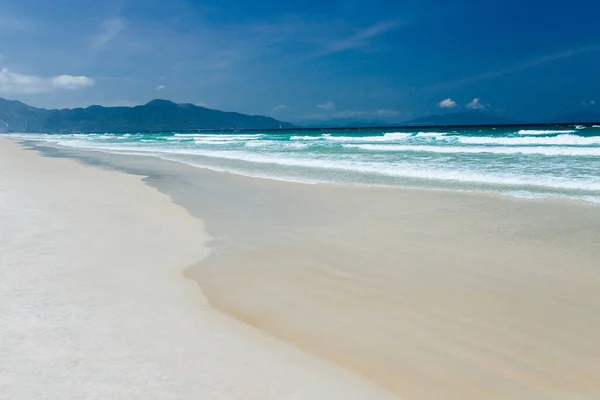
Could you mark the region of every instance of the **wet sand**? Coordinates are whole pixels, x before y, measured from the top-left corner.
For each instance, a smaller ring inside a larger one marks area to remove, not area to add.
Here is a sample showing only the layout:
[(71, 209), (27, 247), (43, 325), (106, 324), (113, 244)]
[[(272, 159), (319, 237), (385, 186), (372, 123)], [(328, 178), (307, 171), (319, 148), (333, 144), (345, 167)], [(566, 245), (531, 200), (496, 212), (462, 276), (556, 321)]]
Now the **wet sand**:
[(459, 193), (284, 183), (218, 173), (146, 157), (131, 157), (70, 150), (51, 151), (45, 153), (74, 157), (96, 165), (146, 176), (145, 180), (204, 221), (211, 236), (211, 256), (186, 270), (186, 275), (194, 279), (212, 306), (306, 352), (336, 363), (406, 398), (415, 400), (560, 399), (600, 399), (600, 289), (600, 205), (560, 200), (519, 200), (506, 197)]
[(48, 399), (327, 399), (393, 399), (391, 394), (367, 380), (340, 367), (310, 355), (213, 310), (195, 283), (183, 276), (184, 269), (208, 256), (208, 236), (202, 221), (171, 201), (169, 197), (142, 183), (140, 177), (86, 166), (72, 160), (42, 157), (12, 142), (0, 139), (0, 398), (13, 400)]

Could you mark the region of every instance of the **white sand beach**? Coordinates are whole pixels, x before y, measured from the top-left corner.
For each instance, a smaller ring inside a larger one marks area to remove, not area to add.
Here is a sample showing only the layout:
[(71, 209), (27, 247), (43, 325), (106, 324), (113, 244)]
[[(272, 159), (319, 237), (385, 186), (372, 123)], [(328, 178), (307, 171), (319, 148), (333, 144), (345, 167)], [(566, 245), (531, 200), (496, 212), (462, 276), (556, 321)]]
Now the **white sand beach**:
[(154, 158), (48, 148), (42, 157), (11, 142), (0, 142), (2, 256), (0, 358), (7, 361), (0, 371), (0, 384), (7, 399), (53, 398), (268, 399), (355, 399), (401, 398), (411, 400), (596, 400), (600, 398), (600, 206), (568, 200), (525, 200), (481, 194), (288, 183), (230, 175)]
[(183, 270), (208, 255), (206, 243), (209, 239), (201, 220), (190, 216), (185, 209), (172, 203), (169, 197), (143, 184), (139, 177), (93, 168), (71, 160), (42, 157), (8, 140), (0, 140), (0, 399), (162, 399), (391, 399), (389, 393), (357, 375), (305, 353), (212, 311), (195, 283), (183, 277)]

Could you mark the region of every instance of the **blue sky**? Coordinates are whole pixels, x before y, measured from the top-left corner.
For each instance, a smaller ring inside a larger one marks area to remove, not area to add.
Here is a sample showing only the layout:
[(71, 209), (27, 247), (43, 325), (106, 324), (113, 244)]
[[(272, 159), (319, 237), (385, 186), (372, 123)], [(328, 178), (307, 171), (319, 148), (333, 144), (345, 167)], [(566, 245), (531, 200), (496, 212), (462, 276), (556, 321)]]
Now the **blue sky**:
[(268, 0), (257, 2), (237, 0), (205, 1), (183, 0), (0, 0), (0, 96), (47, 108), (79, 107), (92, 104), (117, 105), (141, 104), (158, 97), (221, 109), (273, 116), (282, 120), (307, 122), (338, 118), (399, 121), (428, 114), (474, 109), (525, 120), (539, 120), (566, 113), (594, 109), (600, 105), (600, 2), (596, 0), (544, 1), (409, 0), (405, 1), (364, 0), (287, 2)]

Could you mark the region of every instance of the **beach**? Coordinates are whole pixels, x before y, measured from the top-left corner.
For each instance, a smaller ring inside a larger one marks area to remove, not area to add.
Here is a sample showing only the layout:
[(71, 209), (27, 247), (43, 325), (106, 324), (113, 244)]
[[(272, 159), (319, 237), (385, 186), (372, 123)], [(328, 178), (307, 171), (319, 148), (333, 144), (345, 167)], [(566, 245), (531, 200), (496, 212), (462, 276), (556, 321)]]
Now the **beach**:
[[(311, 185), (239, 176), (149, 157), (111, 154), (89, 150), (34, 146), (44, 157), (4, 139), (0, 146), (2, 213), (3, 257), (2, 318), (0, 354), (10, 367), (0, 372), (0, 386), (7, 385), (10, 398), (35, 398), (46, 392), (77, 399), (92, 391), (100, 398), (305, 398), (445, 400), (591, 400), (600, 398), (600, 291), (600, 206), (572, 200), (520, 199), (491, 194), (325, 184)], [(42, 385), (26, 385), (34, 376)]]
[(387, 391), (356, 375), (319, 358), (309, 355), (212, 310), (196, 284), (183, 276), (184, 269), (207, 257), (209, 236), (202, 221), (171, 201), (169, 197), (142, 183), (140, 177), (86, 166), (72, 160), (42, 157), (10, 141), (0, 139), (0, 263), (2, 278), (0, 282), (0, 399), (332, 399), (394, 398)]

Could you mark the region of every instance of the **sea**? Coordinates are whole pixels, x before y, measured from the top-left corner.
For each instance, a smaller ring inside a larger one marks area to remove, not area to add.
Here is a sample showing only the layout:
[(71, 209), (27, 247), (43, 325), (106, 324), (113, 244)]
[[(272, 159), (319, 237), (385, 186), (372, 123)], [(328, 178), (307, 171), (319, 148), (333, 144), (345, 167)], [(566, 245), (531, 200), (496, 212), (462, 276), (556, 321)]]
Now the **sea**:
[(600, 203), (600, 125), (562, 125), (531, 127), (405, 128), (298, 130), (216, 131), (152, 133), (10, 133), (1, 135), (26, 140), (39, 141), (56, 145), (119, 154), (160, 158), (197, 167), (254, 177), (311, 184), (323, 183), (366, 186), (384, 186), (441, 190), (494, 193), (523, 198), (560, 198)]

